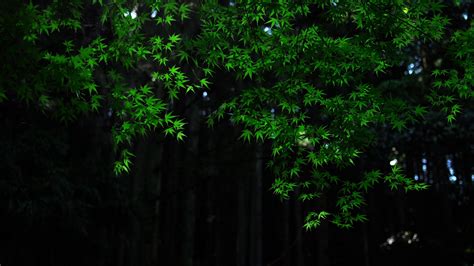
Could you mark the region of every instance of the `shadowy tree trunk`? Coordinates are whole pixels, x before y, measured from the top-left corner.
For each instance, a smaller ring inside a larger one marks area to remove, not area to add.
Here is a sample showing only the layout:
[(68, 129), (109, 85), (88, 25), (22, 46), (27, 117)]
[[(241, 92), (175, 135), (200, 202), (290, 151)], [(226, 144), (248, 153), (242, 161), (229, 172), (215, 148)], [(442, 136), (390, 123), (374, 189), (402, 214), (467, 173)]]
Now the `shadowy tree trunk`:
[(249, 223), (248, 208), (249, 204), (248, 181), (249, 177), (245, 175), (236, 179), (238, 184), (237, 189), (238, 190), (237, 195), (237, 224), (236, 247), (236, 260), (237, 258), (236, 266), (244, 266), (248, 265), (248, 249)]
[[(303, 238), (302, 234), (303, 230), (303, 221), (302, 217), (303, 215), (301, 203), (297, 198), (294, 202), (295, 207), (294, 208), (295, 226), (296, 224), (295, 231), (295, 239), (296, 243), (295, 248), (295, 254), (296, 266), (303, 266), (304, 264), (303, 242)], [(300, 193), (300, 189), (298, 188), (294, 191), (297, 195)]]
[(251, 265), (260, 266), (262, 265), (262, 189), (263, 169), (262, 150), (262, 146), (259, 144), (257, 144), (255, 149), (255, 172), (254, 177), (252, 181), (253, 192), (251, 196), (252, 200), (252, 211), (251, 220), (250, 235), (251, 239), (250, 246), (250, 251)]
[[(328, 266), (329, 264), (328, 250), (329, 248), (329, 225), (326, 219), (321, 223), (320, 227), (316, 230), (320, 231), (318, 233), (318, 266)], [(326, 209), (327, 207), (327, 196), (323, 195), (321, 198), (319, 203), (322, 209)]]
[(187, 97), (186, 106), (189, 106), (186, 111), (186, 115), (189, 126), (188, 138), (186, 139), (183, 169), (185, 191), (182, 211), (183, 231), (183, 236), (181, 252), (181, 256), (184, 266), (190, 266), (194, 265), (194, 251), (196, 216), (196, 186), (199, 176), (198, 172), (199, 162), (199, 143), (200, 121), (200, 109), (195, 98), (198, 95), (194, 95), (194, 97)]

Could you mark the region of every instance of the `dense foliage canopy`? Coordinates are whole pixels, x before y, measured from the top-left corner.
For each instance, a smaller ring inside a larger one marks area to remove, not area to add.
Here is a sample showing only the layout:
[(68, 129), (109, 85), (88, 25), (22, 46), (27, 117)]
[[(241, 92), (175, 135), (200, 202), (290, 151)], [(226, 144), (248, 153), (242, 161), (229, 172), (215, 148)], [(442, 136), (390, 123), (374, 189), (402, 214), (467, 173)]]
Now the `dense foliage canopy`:
[[(384, 182), (392, 189), (419, 190), (427, 187), (406, 176), (396, 163), (389, 169), (379, 169), (364, 165), (364, 176), (351, 176), (350, 168), (360, 167), (358, 158), (373, 148), (382, 130), (403, 132), (407, 127), (422, 121), (427, 113), (440, 111), (449, 122), (453, 122), (460, 111), (472, 104), (474, 77), (474, 27), (466, 22), (460, 24), (449, 19), (454, 11), (462, 7), (462, 1), (423, 0), (419, 1), (384, 0), (254, 1), (94, 0), (90, 2), (79, 0), (53, 1), (1, 1), (0, 32), (2, 36), (0, 94), (1, 105), (16, 103), (47, 115), (67, 124), (73, 124), (84, 117), (99, 116), (107, 120), (116, 157), (114, 171), (119, 177), (135, 170), (132, 164), (134, 155), (129, 148), (137, 137), (158, 131), (182, 141), (186, 139), (187, 121), (173, 112), (174, 106), (190, 94), (208, 95), (214, 90), (225, 90), (226, 99), (208, 115), (208, 124), (212, 127), (226, 120), (242, 131), (239, 141), (271, 144), (271, 158), (269, 165), (274, 175), (273, 192), (285, 200), (297, 190), (299, 200), (311, 202), (315, 210), (308, 213), (305, 225), (306, 229), (316, 228), (324, 218), (343, 228), (367, 219), (360, 209), (365, 201), (364, 194), (377, 183)], [(329, 191), (335, 191), (339, 197), (325, 209), (318, 207), (318, 198)], [(216, 76), (228, 78), (229, 88), (212, 87)], [(412, 79), (413, 86), (402, 87), (401, 79)], [(416, 56), (419, 54), (436, 54), (438, 58)]]

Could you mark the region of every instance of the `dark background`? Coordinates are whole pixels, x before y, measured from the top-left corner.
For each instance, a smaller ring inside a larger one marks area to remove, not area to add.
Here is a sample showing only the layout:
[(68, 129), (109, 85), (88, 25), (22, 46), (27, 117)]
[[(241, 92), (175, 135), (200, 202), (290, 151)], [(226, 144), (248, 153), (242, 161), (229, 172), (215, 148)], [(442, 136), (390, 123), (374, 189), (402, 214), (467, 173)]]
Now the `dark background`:
[[(371, 151), (363, 155), (359, 163), (361, 169), (349, 169), (347, 175), (361, 175), (364, 166), (386, 169), (393, 157), (404, 167), (406, 175), (430, 183), (430, 189), (420, 192), (390, 191), (383, 183), (367, 194), (368, 202), (364, 209), (370, 220), (347, 230), (323, 223), (319, 229), (307, 232), (302, 228), (305, 211), (310, 211), (313, 203), (323, 207), (335, 199), (335, 195), (326, 195), (321, 201), (302, 204), (296, 200), (280, 201), (270, 190), (272, 175), (265, 166), (269, 153), (267, 145), (242, 144), (237, 130), (226, 121), (211, 129), (199, 122), (199, 130), (182, 143), (157, 135), (137, 140), (133, 148), (135, 154), (133, 174), (117, 177), (112, 174), (113, 157), (106, 119), (102, 117), (91, 117), (69, 126), (64, 126), (17, 104), (3, 104), (1, 114), (0, 154), (1, 190), (0, 258), (3, 265), (403, 265), (471, 265), (474, 261), (473, 168), (473, 112), (465, 111), (453, 125), (446, 124), (440, 115), (431, 114), (425, 124), (410, 128), (404, 133), (396, 133), (380, 128), (381, 139)], [(195, 101), (196, 108), (204, 111), (219, 94), (215, 92)], [(192, 140), (199, 145), (189, 145)]]
[[(342, 172), (343, 176), (361, 176), (366, 169), (388, 169), (395, 158), (407, 176), (429, 183), (431, 188), (421, 192), (390, 191), (383, 183), (367, 194), (368, 204), (363, 208), (370, 221), (347, 230), (325, 223), (312, 232), (303, 230), (304, 216), (314, 205), (329, 206), (337, 197), (330, 192), (317, 202), (302, 203), (293, 199), (281, 201), (269, 190), (274, 178), (266, 165), (270, 157), (270, 144), (245, 144), (239, 139), (240, 129), (225, 120), (211, 129), (205, 124), (206, 116), (238, 86), (223, 74), (217, 73), (212, 89), (206, 95), (188, 95), (175, 105), (173, 111), (188, 120), (185, 142), (178, 142), (157, 132), (136, 140), (131, 149), (135, 155), (132, 174), (117, 177), (113, 173), (114, 154), (111, 141), (110, 130), (114, 117), (105, 109), (67, 124), (62, 123), (15, 98), (0, 104), (0, 262), (1, 266), (20, 265), (38, 266), (75, 265), (121, 266), (176, 265), (216, 266), (227, 265), (296, 265), (431, 265), (470, 266), (474, 264), (474, 180), (473, 137), (474, 114), (469, 103), (453, 124), (447, 124), (445, 116), (431, 111), (423, 124), (411, 126), (400, 133), (383, 126), (375, 128), (381, 138), (360, 158), (355, 167)], [(411, 55), (399, 68), (392, 68), (386, 76), (398, 80), (396, 86), (400, 93), (407, 93), (422, 85), (419, 80), (432, 65), (437, 57), (443, 55), (443, 49), (419, 43), (406, 52)], [(453, 29), (465, 27), (471, 22), (472, 5), (466, 4), (449, 9)], [(379, 86), (394, 86), (381, 79)]]

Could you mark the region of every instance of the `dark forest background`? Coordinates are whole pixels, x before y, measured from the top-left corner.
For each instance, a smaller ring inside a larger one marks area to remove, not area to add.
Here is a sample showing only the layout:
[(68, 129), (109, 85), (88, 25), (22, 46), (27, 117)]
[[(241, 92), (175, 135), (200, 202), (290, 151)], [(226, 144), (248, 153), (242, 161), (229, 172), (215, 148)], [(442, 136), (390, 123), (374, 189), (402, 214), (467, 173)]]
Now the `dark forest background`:
[[(270, 190), (273, 179), (272, 173), (267, 167), (271, 152), (269, 143), (245, 143), (239, 140), (241, 130), (226, 119), (210, 128), (206, 124), (207, 116), (240, 85), (224, 74), (216, 73), (212, 88), (202, 93), (188, 94), (173, 106), (173, 111), (188, 121), (185, 133), (188, 137), (181, 142), (157, 132), (137, 138), (131, 149), (134, 154), (132, 173), (117, 177), (113, 173), (113, 163), (116, 159), (110, 134), (113, 118), (107, 109), (66, 124), (58, 121), (19, 100), (0, 103), (0, 265), (5, 266), (16, 265), (47, 266), (65, 265), (130, 266), (166, 265), (207, 266), (235, 265), (239, 266), (302, 265), (440, 265), (465, 266), (474, 264), (474, 137), (474, 113), (468, 104), (453, 124), (448, 124), (443, 114), (431, 112), (424, 123), (399, 132), (383, 126), (375, 129), (381, 136), (377, 143), (343, 174), (361, 176), (366, 168), (390, 169), (390, 163), (401, 165), (407, 176), (430, 184), (429, 189), (419, 192), (394, 191), (381, 184), (368, 193), (368, 203), (364, 208), (370, 221), (343, 230), (326, 222), (313, 231), (303, 230), (304, 215), (312, 207), (294, 199), (282, 201)], [(420, 44), (410, 50), (412, 61), (389, 71), (393, 77), (400, 77), (396, 85), (399, 90), (407, 92), (421, 84), (420, 79), (424, 74), (423, 69), (432, 67), (440, 51)], [(472, 5), (466, 4), (452, 11), (453, 27), (461, 27), (472, 19)], [(323, 206), (337, 198), (329, 192), (318, 202)], [(381, 86), (388, 83), (396, 81), (380, 81)]]
[[(368, 194), (367, 213), (370, 221), (347, 230), (326, 223), (314, 231), (304, 231), (303, 226), (304, 210), (310, 208), (297, 200), (281, 201), (270, 191), (272, 176), (265, 166), (269, 155), (266, 145), (241, 144), (236, 128), (227, 123), (222, 123), (210, 130), (204, 122), (206, 113), (220, 96), (218, 86), (227, 86), (224, 79), (206, 96), (190, 97), (188, 105), (182, 105), (178, 110), (190, 119), (193, 131), (187, 131), (189, 138), (181, 143), (157, 134), (138, 139), (132, 150), (136, 153), (133, 175), (117, 177), (112, 174), (113, 157), (107, 125), (107, 116), (90, 117), (72, 125), (64, 126), (38, 113), (14, 103), (1, 106), (1, 197), (0, 258), (3, 265), (383, 265), (419, 264), (424, 265), (470, 265), (474, 260), (473, 169), (473, 113), (467, 110), (453, 125), (447, 125), (441, 117), (434, 114), (425, 124), (410, 128), (405, 134), (396, 134), (383, 128), (379, 129), (384, 136), (371, 152), (360, 158), (359, 169), (348, 169), (354, 175), (362, 174), (364, 165), (387, 167), (394, 158), (405, 167), (406, 175), (430, 183), (430, 189), (420, 192), (391, 191), (382, 185)], [(334, 195), (327, 195), (319, 204), (332, 200)]]

